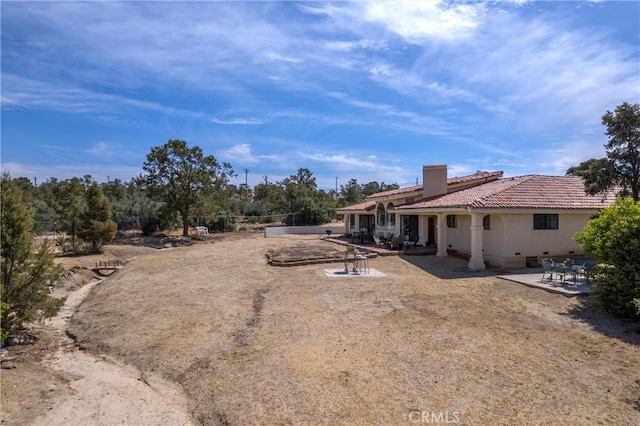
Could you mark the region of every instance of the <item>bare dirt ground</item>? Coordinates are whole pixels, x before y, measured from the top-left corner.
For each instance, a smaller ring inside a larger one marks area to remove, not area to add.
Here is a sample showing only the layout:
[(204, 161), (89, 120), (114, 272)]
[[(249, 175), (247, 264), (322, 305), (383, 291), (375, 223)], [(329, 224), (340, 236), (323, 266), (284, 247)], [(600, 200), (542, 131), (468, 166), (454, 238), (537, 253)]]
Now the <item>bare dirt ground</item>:
[[(110, 373), (119, 378), (135, 377), (153, 391), (176, 383), (180, 388), (147, 396), (152, 401), (179, 401), (165, 414), (198, 424), (413, 424), (437, 421), (467, 424), (640, 424), (640, 333), (637, 324), (621, 324), (598, 313), (587, 299), (569, 298), (495, 278), (490, 272), (475, 275), (465, 271), (463, 259), (430, 256), (380, 257), (370, 260), (370, 266), (387, 275), (383, 277), (328, 278), (322, 271), (337, 264), (278, 267), (268, 266), (265, 257), (266, 252), (298, 246), (322, 251), (329, 244), (317, 236), (264, 238), (261, 234), (210, 239), (202, 243), (169, 250), (148, 249), (145, 244), (110, 246), (104, 256), (122, 257), (137, 254), (122, 269), (96, 286), (74, 314), (69, 330), (83, 349), (112, 363), (118, 368)], [(92, 401), (104, 400), (101, 406), (86, 404), (87, 418), (93, 424), (134, 423), (168, 423), (158, 418), (122, 418), (121, 404), (135, 396), (135, 387), (118, 390), (120, 404), (112, 396), (93, 392), (90, 382), (82, 391), (70, 387), (76, 377), (68, 375), (70, 365), (55, 370), (49, 360), (21, 359), (18, 369), (2, 371), (2, 412), (7, 424), (42, 423), (43, 415), (87, 394)], [(47, 337), (36, 344), (46, 353)], [(108, 254), (114, 246), (128, 253)]]

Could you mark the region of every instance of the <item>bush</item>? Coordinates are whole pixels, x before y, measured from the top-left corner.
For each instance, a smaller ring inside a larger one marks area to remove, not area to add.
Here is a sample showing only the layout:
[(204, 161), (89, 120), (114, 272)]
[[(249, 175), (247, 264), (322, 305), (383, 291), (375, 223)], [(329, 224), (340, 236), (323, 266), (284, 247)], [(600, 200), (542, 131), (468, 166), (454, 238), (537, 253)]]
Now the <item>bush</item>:
[(211, 232), (231, 232), (235, 231), (236, 225), (236, 221), (234, 215), (230, 213), (222, 213), (213, 221), (208, 223), (207, 226)]
[(593, 272), (597, 284), (594, 290), (593, 295), (601, 307), (606, 311), (617, 317), (636, 318), (636, 307), (633, 300), (640, 298), (640, 235), (640, 203), (630, 198), (619, 199), (610, 207), (603, 209), (598, 216), (590, 220), (584, 230), (576, 235), (576, 241), (583, 245), (586, 253), (596, 259), (600, 263)]
[[(0, 301), (0, 318), (4, 317), (6, 311), (7, 313), (9, 306), (7, 303), (6, 303), (2, 301), (1, 303)], [(9, 331), (2, 328), (0, 323), (0, 342), (4, 342), (9, 335)]]
[(20, 189), (3, 175), (0, 185), (2, 203), (0, 205), (0, 244), (1, 248), (0, 265), (0, 289), (2, 308), (0, 324), (3, 337), (6, 332), (21, 327), (23, 322), (31, 321), (44, 317), (53, 317), (65, 299), (55, 299), (49, 295), (48, 284), (57, 280), (62, 275), (62, 268), (55, 264), (53, 251), (48, 239), (38, 246), (34, 245), (33, 236), (33, 209), (24, 203)]

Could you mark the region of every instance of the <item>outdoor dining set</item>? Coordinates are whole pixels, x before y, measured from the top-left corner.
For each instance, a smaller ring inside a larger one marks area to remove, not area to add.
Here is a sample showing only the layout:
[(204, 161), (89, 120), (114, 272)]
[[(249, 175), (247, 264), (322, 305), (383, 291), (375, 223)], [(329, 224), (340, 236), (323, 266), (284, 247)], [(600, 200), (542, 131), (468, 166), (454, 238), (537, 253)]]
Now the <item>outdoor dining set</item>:
[(347, 246), (343, 260), (345, 268), (344, 272), (349, 274), (349, 264), (352, 263), (352, 272), (357, 273), (362, 273), (360, 272), (369, 273), (369, 265), (368, 261), (369, 257), (367, 253), (359, 250), (354, 246)]
[(412, 240), (408, 236), (400, 235), (396, 236), (391, 232), (387, 232), (383, 231), (374, 233), (370, 232), (366, 229), (362, 229), (359, 231), (352, 231), (351, 236), (351, 242), (355, 244), (375, 244), (376, 246), (385, 248), (391, 250), (398, 250), (414, 248), (418, 245), (418, 237)]
[(589, 283), (590, 269), (594, 266), (592, 262), (585, 261), (582, 263), (574, 263), (574, 260), (568, 259), (562, 262), (556, 262), (550, 258), (544, 258), (540, 261), (543, 267), (543, 272), (542, 281), (549, 280), (547, 281), (563, 282), (567, 282), (575, 284), (583, 280), (587, 283)]

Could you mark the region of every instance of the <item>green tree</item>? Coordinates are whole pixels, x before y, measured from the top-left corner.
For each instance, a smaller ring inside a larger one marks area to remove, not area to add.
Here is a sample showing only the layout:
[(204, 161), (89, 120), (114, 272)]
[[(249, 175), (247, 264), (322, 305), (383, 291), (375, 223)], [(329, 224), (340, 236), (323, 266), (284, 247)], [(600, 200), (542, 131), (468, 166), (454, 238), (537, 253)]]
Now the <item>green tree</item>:
[(51, 317), (55, 314), (64, 301), (50, 296), (47, 284), (55, 281), (61, 276), (62, 270), (60, 266), (54, 264), (54, 255), (50, 245), (46, 242), (38, 246), (34, 245), (33, 220), (33, 209), (24, 202), (22, 192), (18, 185), (14, 184), (7, 175), (3, 175), (0, 182), (1, 204), (0, 243), (1, 247), (0, 270), (0, 298), (3, 305), (1, 321), (2, 332), (20, 327), (24, 321), (32, 321), (42, 317)]
[(115, 236), (117, 232), (117, 225), (111, 218), (112, 215), (109, 203), (98, 184), (93, 182), (86, 191), (86, 208), (84, 212), (81, 216), (81, 228), (78, 234), (83, 241), (90, 243), (90, 251), (94, 253), (98, 253), (102, 251), (102, 245), (112, 240)]
[(289, 213), (285, 222), (289, 225), (316, 225), (329, 222), (334, 215), (335, 203), (331, 196), (323, 191), (317, 191), (317, 187), (316, 180), (311, 171), (305, 168), (299, 168), (296, 174), (284, 179), (281, 185), (283, 189), (284, 193), (283, 205), (281, 207), (284, 213)]
[(608, 138), (608, 143), (604, 145), (606, 152), (605, 158), (587, 160), (567, 170), (567, 175), (579, 176), (583, 178), (586, 192), (593, 195), (619, 187), (621, 196), (630, 196), (636, 201), (640, 201), (640, 104), (630, 104), (626, 102), (617, 107), (613, 113), (609, 111), (602, 117), (602, 124), (606, 126), (606, 134)]
[(341, 204), (346, 205), (355, 204), (364, 200), (365, 197), (363, 191), (362, 185), (358, 184), (357, 179), (350, 179), (346, 185), (341, 185), (341, 191), (340, 189), (341, 199)]
[(392, 190), (399, 189), (399, 185), (396, 183), (391, 184), (387, 184), (384, 182), (379, 183), (376, 181), (372, 181), (367, 183), (362, 186), (362, 191), (364, 196), (367, 197), (374, 194), (386, 191)]
[(68, 233), (73, 247), (77, 245), (78, 232), (80, 231), (82, 216), (86, 209), (86, 203), (84, 182), (80, 179), (75, 177), (68, 180), (61, 182), (53, 188), (53, 192), (57, 200), (56, 211), (59, 217), (59, 224), (60, 230)]
[(602, 210), (599, 215), (589, 221), (583, 232), (576, 234), (576, 241), (583, 245), (586, 253), (596, 259), (600, 264), (594, 268), (593, 273), (597, 278), (597, 283), (593, 295), (604, 310), (616, 316), (623, 317), (633, 317), (635, 312), (634, 299), (640, 299), (640, 231), (640, 202), (636, 202), (631, 197), (619, 198), (612, 206)]
[(227, 163), (219, 164), (213, 155), (204, 156), (201, 148), (196, 146), (190, 148), (184, 140), (169, 140), (165, 145), (152, 148), (142, 169), (148, 174), (140, 177), (151, 195), (165, 202), (165, 208), (178, 212), (182, 220), (184, 237), (189, 235), (189, 218), (194, 209), (208, 193), (222, 190), (230, 178), (235, 175), (231, 165)]

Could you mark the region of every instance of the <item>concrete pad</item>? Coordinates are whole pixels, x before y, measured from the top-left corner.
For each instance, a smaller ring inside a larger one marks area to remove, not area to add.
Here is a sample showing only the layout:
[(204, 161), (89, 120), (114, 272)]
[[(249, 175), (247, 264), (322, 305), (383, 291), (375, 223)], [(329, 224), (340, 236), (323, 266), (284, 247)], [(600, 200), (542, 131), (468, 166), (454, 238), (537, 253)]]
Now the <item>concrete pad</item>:
[(553, 281), (546, 279), (542, 281), (542, 273), (536, 273), (534, 274), (523, 274), (499, 275), (496, 277), (533, 287), (543, 289), (547, 291), (562, 294), (566, 296), (573, 296), (592, 293), (593, 285), (582, 278), (575, 283), (572, 281)]
[(367, 271), (354, 271), (350, 268), (346, 273), (344, 267), (339, 269), (324, 269), (324, 274), (328, 277), (334, 278), (341, 277), (383, 277), (387, 275), (375, 269), (371, 268)]

